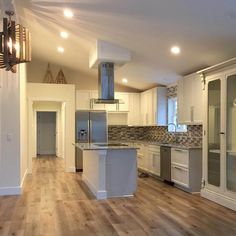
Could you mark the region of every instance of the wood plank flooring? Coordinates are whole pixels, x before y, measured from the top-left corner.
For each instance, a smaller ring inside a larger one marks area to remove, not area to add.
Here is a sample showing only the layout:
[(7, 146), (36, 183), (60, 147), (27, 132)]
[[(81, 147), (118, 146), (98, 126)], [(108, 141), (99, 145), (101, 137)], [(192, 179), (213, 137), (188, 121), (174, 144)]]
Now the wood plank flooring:
[(99, 201), (96, 200), (83, 183), (81, 179), (81, 175), (77, 173), (65, 173), (63, 160), (52, 157), (42, 157), (33, 161), (33, 174), (27, 177), (22, 196), (0, 197), (0, 235), (23, 235), (30, 236), (39, 235), (43, 236), (106, 235), (133, 235), (137, 236), (146, 235), (208, 235), (215, 236), (220, 235), (225, 236), (236, 235), (236, 212), (232, 211), (196, 195), (191, 195), (152, 178), (142, 179), (138, 178), (138, 190), (134, 198), (121, 198)]

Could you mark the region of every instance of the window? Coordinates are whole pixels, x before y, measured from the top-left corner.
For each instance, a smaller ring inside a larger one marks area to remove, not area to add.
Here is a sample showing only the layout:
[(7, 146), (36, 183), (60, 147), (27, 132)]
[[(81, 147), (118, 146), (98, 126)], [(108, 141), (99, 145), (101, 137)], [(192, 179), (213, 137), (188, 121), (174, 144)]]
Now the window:
[(168, 98), (168, 132), (187, 132), (187, 125), (181, 125), (177, 124), (177, 97), (172, 97)]

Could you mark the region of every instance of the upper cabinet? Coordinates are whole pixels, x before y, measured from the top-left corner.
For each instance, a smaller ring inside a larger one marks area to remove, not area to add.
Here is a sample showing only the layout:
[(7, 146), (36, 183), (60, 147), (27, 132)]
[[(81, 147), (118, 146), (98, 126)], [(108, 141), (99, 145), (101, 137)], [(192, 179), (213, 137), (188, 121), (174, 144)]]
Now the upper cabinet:
[(199, 75), (195, 73), (184, 77), (178, 81), (177, 97), (178, 101), (177, 113), (178, 123), (181, 124), (201, 124), (203, 121), (203, 93), (201, 79)]
[(76, 110), (102, 110), (106, 111), (110, 113), (115, 113), (109, 115), (110, 119), (110, 124), (115, 125), (140, 125), (140, 93), (131, 93), (119, 92), (115, 92), (115, 99), (119, 99), (120, 100), (120, 104), (96, 104), (93, 102), (91, 102), (91, 99), (97, 99), (98, 97), (98, 91), (94, 90), (77, 90), (76, 93)]
[(90, 110), (90, 105), (91, 91), (87, 90), (76, 90), (76, 110)]
[(132, 125), (136, 126), (140, 125), (140, 93), (129, 93), (129, 110), (128, 121), (128, 125)]
[(115, 111), (124, 112), (128, 112), (129, 110), (129, 93), (119, 92), (115, 92), (115, 99), (119, 99), (120, 101), (120, 103), (118, 104), (106, 104), (105, 106), (105, 110), (109, 112), (110, 110), (110, 112)]
[(141, 124), (144, 126), (149, 126), (156, 125), (163, 126), (167, 125), (167, 95), (166, 93), (167, 91), (166, 87), (155, 87), (157, 88), (150, 89), (141, 93)]

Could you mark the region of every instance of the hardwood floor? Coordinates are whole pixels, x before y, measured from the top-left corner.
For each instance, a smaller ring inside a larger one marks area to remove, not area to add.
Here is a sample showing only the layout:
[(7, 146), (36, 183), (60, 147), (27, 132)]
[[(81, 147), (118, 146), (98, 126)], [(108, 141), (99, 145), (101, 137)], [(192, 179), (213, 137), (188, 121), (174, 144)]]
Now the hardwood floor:
[(151, 178), (143, 179), (138, 178), (138, 190), (134, 198), (120, 198), (101, 201), (97, 201), (82, 182), (80, 173), (65, 173), (62, 159), (51, 157), (42, 157), (33, 161), (33, 174), (27, 177), (22, 196), (0, 197), (0, 235), (25, 235), (29, 236), (40, 235), (44, 236), (105, 235), (190, 235), (221, 235), (225, 236), (232, 235), (236, 235), (236, 212), (232, 211), (200, 197), (196, 195), (191, 195)]

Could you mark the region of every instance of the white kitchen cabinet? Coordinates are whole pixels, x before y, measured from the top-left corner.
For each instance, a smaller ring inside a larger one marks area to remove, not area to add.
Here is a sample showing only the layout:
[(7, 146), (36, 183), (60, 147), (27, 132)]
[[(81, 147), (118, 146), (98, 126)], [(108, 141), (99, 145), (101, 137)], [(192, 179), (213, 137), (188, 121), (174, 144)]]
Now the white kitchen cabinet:
[(199, 75), (195, 73), (184, 77), (178, 81), (177, 86), (178, 86), (177, 91), (177, 97), (178, 101), (177, 114), (178, 123), (181, 124), (201, 124), (203, 121), (203, 93), (201, 79)]
[(166, 87), (155, 87), (157, 88), (150, 89), (141, 93), (141, 122), (143, 126), (148, 126), (157, 125), (162, 126), (167, 124), (167, 102)]
[(137, 156), (138, 168), (142, 171), (149, 172), (147, 173), (153, 174), (156, 176), (160, 176), (160, 146), (154, 145), (150, 145), (142, 143), (136, 143), (135, 146), (139, 148), (138, 151)]
[(172, 182), (174, 182), (176, 186), (186, 191), (191, 192), (200, 192), (201, 187), (202, 171), (202, 150), (200, 149), (189, 149), (175, 148), (171, 148), (171, 178)]
[(149, 172), (155, 175), (160, 176), (160, 146), (154, 145), (148, 145), (148, 172)]
[(119, 99), (121, 102), (118, 106), (118, 110), (120, 111), (124, 111), (128, 112), (129, 110), (129, 93), (115, 92), (115, 99)]
[[(97, 104), (92, 102), (91, 105), (91, 109), (94, 110), (105, 110), (105, 105), (103, 104)], [(98, 91), (94, 90), (95, 91), (90, 91), (90, 99), (98, 99)]]
[(203, 187), (201, 191), (201, 196), (216, 202), (226, 207), (236, 210), (236, 124), (236, 58), (230, 60), (199, 72), (202, 74), (205, 89), (204, 92), (204, 114), (203, 134), (204, 132), (203, 141), (203, 155), (204, 159), (203, 164)]
[(145, 149), (145, 145), (141, 143), (135, 143), (135, 146), (138, 147), (137, 152), (137, 160), (138, 168), (144, 169), (145, 167), (145, 153), (146, 153)]
[(111, 112), (117, 111), (128, 112), (129, 110), (129, 93), (117, 92), (115, 92), (114, 97), (115, 99), (119, 99), (120, 101), (120, 103), (118, 104), (106, 104), (105, 107), (106, 111), (113, 111)]
[(136, 126), (140, 125), (140, 93), (115, 92), (115, 99), (117, 99), (121, 100), (121, 104), (97, 104), (93, 102), (91, 102), (91, 99), (97, 99), (98, 97), (98, 91), (94, 90), (76, 90), (76, 110), (105, 110), (109, 113), (113, 113), (109, 115), (110, 121), (109, 125), (110, 124), (115, 125), (132, 125)]
[(76, 110), (90, 110), (90, 91), (88, 90), (76, 90)]
[(165, 87), (157, 87), (153, 89), (152, 88), (153, 104), (153, 119), (154, 117), (153, 125), (164, 126), (168, 125), (167, 124), (167, 88)]
[(128, 125), (136, 126), (140, 125), (140, 93), (129, 93), (129, 104), (128, 121)]

